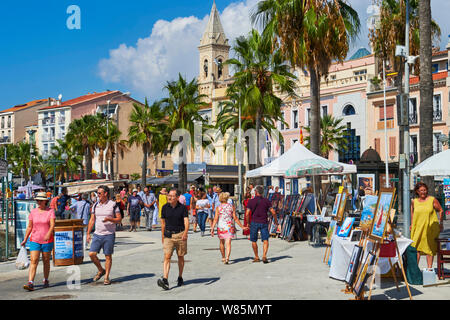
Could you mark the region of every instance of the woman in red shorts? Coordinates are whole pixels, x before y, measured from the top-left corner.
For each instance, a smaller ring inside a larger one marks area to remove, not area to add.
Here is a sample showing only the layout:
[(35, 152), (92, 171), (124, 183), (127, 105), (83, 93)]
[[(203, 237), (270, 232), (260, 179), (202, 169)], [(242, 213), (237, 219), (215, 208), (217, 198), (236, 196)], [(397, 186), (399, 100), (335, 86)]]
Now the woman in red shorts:
[(29, 279), (28, 284), (24, 285), (24, 289), (30, 291), (34, 291), (34, 281), (41, 251), (42, 255), (44, 276), (43, 287), (46, 288), (49, 286), (50, 261), (51, 253), (53, 248), (54, 240), (55, 213), (54, 210), (48, 207), (48, 199), (45, 192), (38, 192), (35, 199), (37, 201), (38, 207), (32, 210), (29, 215), (29, 222), (24, 240), (20, 245), (25, 246), (29, 236), (30, 238), (30, 260)]

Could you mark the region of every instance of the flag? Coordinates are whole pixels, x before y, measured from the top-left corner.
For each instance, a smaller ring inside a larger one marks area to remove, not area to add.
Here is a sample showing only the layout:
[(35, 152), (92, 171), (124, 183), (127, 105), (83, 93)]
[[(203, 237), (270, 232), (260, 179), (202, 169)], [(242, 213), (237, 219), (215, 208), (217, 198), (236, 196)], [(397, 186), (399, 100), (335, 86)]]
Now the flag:
[(300, 129), (300, 142), (303, 146), (304, 140), (302, 128), (301, 126)]

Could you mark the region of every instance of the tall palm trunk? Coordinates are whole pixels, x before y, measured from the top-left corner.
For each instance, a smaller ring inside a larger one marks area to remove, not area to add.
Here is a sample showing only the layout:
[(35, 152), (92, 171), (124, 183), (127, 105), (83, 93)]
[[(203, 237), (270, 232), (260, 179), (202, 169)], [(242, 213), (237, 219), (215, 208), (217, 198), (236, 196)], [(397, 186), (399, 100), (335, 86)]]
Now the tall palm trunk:
[[(433, 90), (434, 88), (432, 76), (432, 55), (431, 20), (431, 11), (430, 0), (421, 0), (419, 3), (419, 17), (420, 53), (420, 127), (419, 131), (420, 143), (420, 160), (421, 162), (433, 155)], [(434, 194), (434, 184), (433, 177), (428, 177), (424, 179), (425, 183), (429, 186), (430, 194)]]
[[(261, 123), (261, 110), (262, 109), (258, 108), (256, 114), (255, 124), (256, 130), (256, 147), (255, 145), (256, 153), (256, 161), (255, 168), (258, 168), (262, 166), (261, 155), (260, 145), (261, 145), (260, 137)], [(252, 181), (254, 185), (263, 185), (264, 181), (262, 177), (257, 177), (259, 178), (254, 178)]]
[[(187, 189), (187, 155), (183, 153), (185, 152), (185, 148), (180, 148), (179, 155), (179, 178), (178, 189), (182, 192), (184, 193)], [(180, 137), (179, 142), (180, 147), (183, 143), (183, 137)]]
[(110, 179), (113, 180), (114, 180), (114, 161), (113, 157), (111, 157), (110, 162)]
[(90, 155), (90, 151), (88, 146), (85, 151), (86, 169), (86, 173), (85, 175), (86, 179), (91, 179), (92, 177), (92, 159)]
[(145, 187), (147, 183), (147, 178), (146, 180), (147, 174), (147, 161), (148, 151), (148, 147), (147, 143), (144, 143), (143, 146), (143, 152), (142, 171), (142, 176), (141, 174), (142, 180), (141, 179), (142, 186), (144, 186)]

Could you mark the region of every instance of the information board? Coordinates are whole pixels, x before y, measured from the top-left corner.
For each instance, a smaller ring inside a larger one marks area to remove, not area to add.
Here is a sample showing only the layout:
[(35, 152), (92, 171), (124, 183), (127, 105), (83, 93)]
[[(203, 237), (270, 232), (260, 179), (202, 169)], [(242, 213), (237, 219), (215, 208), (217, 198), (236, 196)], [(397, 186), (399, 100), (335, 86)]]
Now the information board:
[(55, 243), (55, 259), (59, 260), (60, 259), (73, 259), (73, 231), (55, 231), (55, 237), (54, 235)]
[[(15, 223), (16, 245), (16, 249), (20, 249), (22, 243), (25, 237), (26, 231), (29, 221), (29, 215), (32, 210), (37, 207), (37, 203), (33, 200), (16, 200), (15, 203)], [(30, 240), (29, 238), (26, 244), (26, 248), (29, 249)]]
[(444, 179), (443, 184), (443, 189), (445, 201), (444, 202), (445, 207), (444, 209), (447, 215), (450, 215), (450, 179)]

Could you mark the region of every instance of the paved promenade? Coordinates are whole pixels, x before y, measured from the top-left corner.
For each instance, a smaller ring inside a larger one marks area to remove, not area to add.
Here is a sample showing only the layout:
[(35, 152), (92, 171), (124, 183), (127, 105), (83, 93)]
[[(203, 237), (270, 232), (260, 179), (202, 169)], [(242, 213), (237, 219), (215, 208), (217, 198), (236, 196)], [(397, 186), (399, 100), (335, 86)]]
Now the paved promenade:
[[(102, 279), (96, 283), (91, 280), (97, 271), (91, 262), (86, 251), (84, 262), (79, 268), (51, 266), (50, 288), (42, 289), (42, 261), (38, 267), (34, 292), (28, 292), (21, 288), (28, 280), (28, 270), (16, 271), (14, 261), (0, 263), (0, 299), (27, 300), (74, 299), (90, 300), (94, 299), (105, 300), (145, 300), (149, 299), (196, 300), (347, 300), (353, 297), (340, 291), (345, 287), (343, 282), (328, 278), (329, 267), (322, 262), (325, 247), (311, 247), (307, 242), (289, 242), (279, 239), (270, 239), (269, 264), (252, 263), (253, 256), (250, 242), (240, 232), (237, 240), (232, 241), (232, 251), (229, 265), (221, 264), (221, 256), (218, 248), (219, 240), (210, 236), (201, 237), (200, 233), (189, 232), (188, 245), (184, 275), (185, 285), (177, 288), (178, 266), (174, 255), (169, 278), (170, 290), (164, 291), (156, 285), (157, 279), (161, 277), (163, 257), (160, 230), (149, 232), (142, 229), (138, 232), (117, 231), (116, 243), (111, 276), (112, 284), (104, 287)], [(372, 300), (409, 300), (406, 288), (402, 282), (398, 292), (392, 280), (382, 279), (381, 287), (373, 290)], [(450, 284), (437, 287), (410, 286), (414, 300), (426, 300), (431, 299), (450, 300)], [(79, 273), (80, 284), (78, 288), (73, 283)], [(425, 268), (425, 259), (422, 258), (420, 267)], [(104, 255), (100, 254), (100, 257), (104, 263)], [(261, 251), (263, 246), (258, 242)]]

